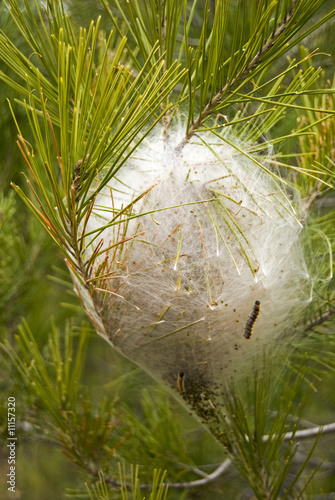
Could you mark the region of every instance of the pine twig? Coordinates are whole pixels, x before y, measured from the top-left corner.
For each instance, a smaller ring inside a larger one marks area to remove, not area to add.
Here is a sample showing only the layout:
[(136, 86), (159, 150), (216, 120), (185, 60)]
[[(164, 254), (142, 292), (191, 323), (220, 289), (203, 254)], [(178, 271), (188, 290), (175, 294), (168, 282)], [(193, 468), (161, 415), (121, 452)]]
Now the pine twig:
[(335, 309), (332, 309), (326, 312), (316, 319), (310, 322), (305, 328), (307, 330), (311, 330), (316, 327), (321, 325), (330, 320), (335, 314)]
[[(201, 479), (187, 482), (173, 483), (168, 483), (169, 488), (180, 489), (190, 488), (204, 486), (214, 481), (228, 469), (232, 464), (232, 460), (228, 458), (223, 462), (210, 474), (206, 475)], [(296, 440), (307, 439), (321, 434), (331, 433), (335, 432), (335, 422), (322, 426), (318, 426), (307, 429), (298, 430), (295, 433), (291, 431), (287, 432), (283, 437), (283, 441), (288, 441), (293, 438)], [(94, 466), (91, 462), (87, 461), (85, 457), (81, 456), (82, 461), (85, 468), (93, 478), (98, 479), (100, 470)], [(121, 484), (119, 481), (103, 475), (104, 481), (112, 487), (116, 489), (120, 488)], [(152, 488), (152, 483), (147, 484), (140, 484), (140, 490), (148, 490)], [(270, 438), (267, 434), (262, 437), (263, 442), (267, 442)], [(126, 482), (122, 484), (131, 489), (131, 484)], [(28, 422), (24, 424), (29, 425), (32, 425)], [(59, 443), (53, 442), (52, 444), (57, 444)]]
[[(325, 426), (318, 426), (308, 429), (298, 430), (300, 431), (295, 432), (295, 433), (290, 431), (285, 434), (283, 439), (285, 440), (285, 441), (293, 439), (291, 438), (298, 439), (305, 439), (316, 436), (321, 433), (322, 434), (335, 432), (335, 421), (334, 423), (323, 425)], [(269, 438), (269, 436), (265, 435), (267, 436), (263, 436), (263, 441), (266, 442)]]
[(222, 462), (218, 468), (213, 472), (205, 477), (205, 478), (193, 481), (188, 482), (174, 483), (168, 483), (170, 488), (180, 489), (181, 488), (188, 488), (200, 486), (203, 486), (215, 480), (216, 479), (224, 472), (229, 468), (232, 463), (232, 461), (228, 458), (223, 462)]
[[(162, 52), (165, 53), (164, 62), (162, 70), (162, 74), (166, 73), (167, 67), (167, 62), (166, 57), (167, 59), (166, 48), (166, 26), (167, 18), (164, 7), (165, 1), (161, 0), (162, 18), (161, 22), (162, 22), (161, 26), (162, 34), (162, 41), (163, 43)], [(164, 141), (168, 141), (170, 137), (171, 113), (169, 109), (162, 117), (163, 133), (163, 137)], [(167, 94), (165, 101), (165, 106), (168, 106), (169, 102), (169, 94)], [(161, 106), (161, 111), (163, 111), (164, 107), (162, 101)], [(166, 89), (163, 87), (162, 92)]]
[[(231, 459), (227, 458), (224, 462), (222, 462), (218, 468), (213, 472), (202, 479), (197, 480), (188, 482), (174, 483), (168, 483), (170, 488), (179, 489), (196, 487), (203, 486), (212, 482), (218, 478), (222, 474), (232, 465)], [(282, 441), (288, 441), (293, 438), (296, 440), (307, 439), (316, 436), (320, 434), (331, 433), (335, 432), (335, 421), (334, 423), (328, 424), (307, 429), (303, 429), (295, 432), (290, 431), (285, 434)], [(266, 442), (271, 438), (267, 435), (263, 435), (263, 442)], [(140, 488), (147, 489), (151, 485), (141, 485)]]
[(270, 38), (265, 42), (259, 51), (239, 75), (234, 78), (223, 87), (220, 90), (205, 107), (190, 127), (182, 141), (176, 146), (176, 152), (180, 152), (207, 118), (211, 115), (216, 106), (220, 103), (222, 96), (234, 87), (238, 83), (244, 80), (250, 71), (254, 69), (261, 61), (262, 57), (271, 49), (275, 42), (287, 27), (292, 18), (298, 2), (298, 0), (294, 0), (294, 1), (288, 13), (278, 27), (272, 34)]

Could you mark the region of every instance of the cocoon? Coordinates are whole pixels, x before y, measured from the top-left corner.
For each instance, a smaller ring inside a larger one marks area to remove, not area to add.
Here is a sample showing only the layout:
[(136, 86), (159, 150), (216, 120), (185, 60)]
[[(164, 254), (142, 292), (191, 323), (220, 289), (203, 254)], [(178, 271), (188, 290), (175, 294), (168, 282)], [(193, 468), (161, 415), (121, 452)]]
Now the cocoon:
[[(274, 345), (280, 334), (291, 329), (308, 303), (308, 277), (299, 240), (302, 227), (293, 208), (293, 204), (282, 183), (267, 171), (208, 133), (199, 142), (186, 145), (181, 153), (175, 153), (180, 134), (175, 132), (167, 143), (154, 134), (121, 169), (97, 198), (86, 232), (105, 227), (99, 236), (86, 250), (86, 258), (93, 254), (99, 241), (99, 254), (93, 263), (89, 292), (82, 286), (77, 287), (88, 313), (102, 335), (126, 356), (181, 395), (205, 422), (216, 419), (213, 408), (229, 377), (247, 376), (249, 363), (270, 344)], [(246, 326), (257, 300), (261, 303), (249, 336), (244, 335)], [(180, 373), (182, 373), (183, 391), (180, 391)], [(100, 254), (102, 247), (110, 249)]]

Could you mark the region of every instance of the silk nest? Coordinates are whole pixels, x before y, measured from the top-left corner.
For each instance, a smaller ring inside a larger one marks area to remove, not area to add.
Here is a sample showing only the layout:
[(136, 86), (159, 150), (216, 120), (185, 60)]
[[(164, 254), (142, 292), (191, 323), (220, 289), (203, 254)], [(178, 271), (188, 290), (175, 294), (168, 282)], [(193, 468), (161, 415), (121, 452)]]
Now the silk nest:
[[(200, 415), (203, 410), (196, 409), (196, 400), (210, 400), (212, 406), (226, 383), (233, 377), (246, 377), (255, 359), (279, 343), (283, 335), (293, 335), (295, 322), (300, 320), (308, 304), (310, 284), (300, 241), (304, 222), (295, 196), (275, 174), (269, 172), (267, 158), (258, 159), (259, 165), (210, 133), (204, 134), (178, 152), (176, 148), (182, 134), (174, 132), (167, 141), (157, 134), (150, 135), (115, 175), (98, 197), (86, 228), (86, 233), (99, 230), (99, 235), (91, 244), (87, 235), (86, 260), (96, 252), (92, 267), (90, 288), (77, 282), (77, 288), (88, 314), (100, 333), (118, 350), (183, 397)], [(245, 327), (252, 313), (256, 301), (260, 301), (260, 311), (252, 327), (250, 338), (245, 338)], [(183, 378), (181, 387), (180, 372)]]

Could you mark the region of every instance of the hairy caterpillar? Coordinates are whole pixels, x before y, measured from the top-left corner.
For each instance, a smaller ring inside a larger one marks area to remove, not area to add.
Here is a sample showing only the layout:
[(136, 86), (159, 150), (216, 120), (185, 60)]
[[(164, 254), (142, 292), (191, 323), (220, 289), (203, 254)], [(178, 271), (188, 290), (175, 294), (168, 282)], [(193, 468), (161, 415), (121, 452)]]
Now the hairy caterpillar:
[(184, 381), (184, 372), (180, 372), (178, 376), (177, 385), (180, 392), (185, 392)]
[(255, 322), (260, 312), (260, 301), (256, 300), (254, 305), (253, 310), (245, 326), (244, 337), (249, 340), (252, 334), (252, 330)]

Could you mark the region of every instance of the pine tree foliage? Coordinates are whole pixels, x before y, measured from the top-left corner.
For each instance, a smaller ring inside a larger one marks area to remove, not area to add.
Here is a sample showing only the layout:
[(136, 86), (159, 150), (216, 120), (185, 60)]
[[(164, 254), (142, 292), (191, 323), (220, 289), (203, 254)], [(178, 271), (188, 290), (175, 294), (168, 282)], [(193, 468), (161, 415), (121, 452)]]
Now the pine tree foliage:
[[(101, 488), (106, 489), (106, 480), (110, 487), (120, 489), (122, 499), (127, 498), (127, 490), (129, 484), (126, 479), (128, 475), (124, 466), (120, 469), (120, 463), (116, 461), (122, 457), (116, 451), (130, 438), (131, 432), (120, 428), (119, 422), (120, 414), (116, 400), (109, 402), (105, 398), (102, 403), (93, 410), (90, 397), (82, 382), (82, 374), (85, 364), (90, 327), (86, 324), (79, 328), (68, 323), (63, 334), (53, 325), (46, 348), (40, 350), (27, 324), (23, 322), (16, 337), (16, 350), (7, 342), (1, 346), (10, 371), (12, 379), (16, 381), (22, 394), (25, 407), (25, 419), (23, 423), (30, 432), (38, 433), (40, 438), (48, 440), (50, 444), (61, 446), (64, 455), (85, 470), (92, 480), (100, 482), (92, 486), (92, 492), (97, 495), (101, 493)], [(166, 497), (167, 488), (159, 472), (155, 470), (151, 487), (150, 498), (159, 500)], [(131, 472), (132, 482), (132, 498), (138, 498), (140, 494), (138, 475), (138, 470)], [(133, 420), (133, 426), (141, 424)], [(104, 475), (99, 471), (104, 469)]]
[[(168, 489), (164, 483), (164, 473), (162, 476), (159, 471), (155, 470), (153, 474), (152, 485), (152, 492), (147, 496), (142, 495), (139, 488), (138, 469), (132, 469), (132, 485), (131, 492), (129, 495), (127, 486), (123, 482), (126, 475), (125, 468), (120, 466), (121, 498), (123, 500), (144, 500), (147, 498), (150, 500), (156, 499), (157, 500), (165, 500), (167, 497), (167, 493)], [(107, 500), (115, 497), (111, 496), (106, 483), (102, 475), (100, 475), (100, 482), (91, 489), (88, 486), (89, 496), (90, 500), (103, 498)]]
[[(60, 312), (59, 319), (66, 316), (65, 311), (61, 313), (55, 301), (58, 301), (58, 292), (57, 287), (51, 287), (47, 279), (41, 280), (41, 273), (45, 276), (50, 272), (50, 260), (54, 261), (59, 258), (50, 240), (35, 218), (29, 218), (29, 214), (25, 207), (16, 196), (6, 190), (4, 183), (4, 188), (0, 195), (0, 240), (1, 246), (0, 253), (2, 265), (0, 273), (1, 277), (0, 296), (1, 339), (10, 338), (14, 333), (23, 316), (29, 321), (34, 322), (36, 330), (40, 336), (46, 332), (45, 316)], [(35, 300), (35, 294), (41, 293), (49, 302), (45, 307), (43, 316), (34, 308)], [(68, 301), (73, 303), (76, 299), (69, 296)], [(34, 287), (36, 293), (31, 293)]]
[[(228, 466), (244, 491), (252, 491), (256, 498), (308, 498), (310, 463), (317, 441), (308, 447), (297, 444), (304, 408), (302, 403), (306, 385), (314, 389), (334, 367), (333, 247), (334, 125), (334, 77), (317, 66), (319, 51), (298, 46), (332, 20), (335, 12), (325, 0), (198, 1), (156, 0), (101, 0), (103, 16), (79, 28), (71, 16), (72, 4), (49, 0), (44, 5), (26, 0), (3, 0), (4, 8), (21, 37), (19, 45), (4, 26), (0, 33), (1, 80), (10, 90), (9, 108), (17, 130), (17, 144), (24, 161), (23, 183), (15, 180), (13, 188), (64, 255), (87, 312), (100, 334), (117, 345), (118, 341), (106, 327), (108, 309), (114, 322), (132, 311), (119, 280), (138, 241), (151, 248), (142, 225), (146, 217), (159, 226), (159, 216), (191, 204), (198, 218), (198, 231), (203, 241), (204, 223), (199, 214), (205, 213), (216, 239), (217, 251), (223, 244), (234, 269), (240, 275), (239, 256), (256, 279), (258, 262), (247, 228), (232, 216), (232, 207), (239, 213), (241, 199), (209, 184), (202, 198), (155, 207), (152, 201), (157, 179), (119, 205), (115, 199), (125, 187), (121, 177), (131, 162), (146, 161), (144, 148), (160, 136), (175, 158), (191, 147), (201, 146), (216, 164), (225, 166), (218, 144), (253, 171), (266, 177), (273, 192), (259, 190), (260, 198), (275, 206), (280, 219), (303, 223), (304, 272), (308, 279), (309, 306), (286, 320), (281, 349), (264, 349), (268, 361), (254, 370), (250, 364), (239, 365), (240, 382), (229, 380), (219, 396), (201, 380), (184, 391), (182, 374), (172, 385), (180, 401), (193, 412), (223, 446), (222, 475)], [(68, 457), (99, 483), (87, 489), (88, 498), (109, 498), (109, 488), (118, 488), (121, 498), (141, 498), (143, 488), (151, 489), (150, 499), (180, 498), (178, 490), (208, 485), (219, 477), (219, 472), (206, 473), (194, 463), (180, 428), (172, 423), (159, 432), (154, 424), (160, 419), (159, 404), (146, 393), (142, 393), (146, 427), (130, 412), (124, 420), (134, 428), (132, 436), (118, 428), (115, 403), (104, 402), (95, 411), (79, 383), (87, 346), (87, 329), (67, 325), (62, 345), (59, 331), (54, 325), (46, 352), (42, 355), (26, 322), (21, 325), (15, 347), (6, 341), (3, 351), (23, 394), (32, 427), (40, 428), (43, 417), (49, 437), (60, 444)], [(11, 273), (1, 280), (7, 292), (0, 303), (8, 304), (20, 282), (15, 278), (22, 266), (24, 246), (13, 221), (14, 198), (1, 199), (1, 223), (5, 229), (3, 243)], [(195, 318), (153, 337), (170, 315), (170, 306), (163, 306), (153, 322), (125, 334), (125, 343), (144, 338), (143, 353), (161, 352), (187, 330), (201, 329), (201, 320)], [(261, 204), (242, 173), (226, 170), (253, 204), (247, 216), (268, 217), (268, 205)], [(145, 472), (138, 481), (138, 470), (116, 469), (114, 457), (131, 460), (127, 442), (137, 440)], [(184, 256), (185, 236), (181, 224), (168, 234), (176, 239), (175, 269)], [(204, 288), (211, 307), (216, 307), (210, 272), (206, 271)], [(151, 373), (155, 371), (151, 359), (145, 367), (140, 353), (137, 360), (126, 347), (118, 349)], [(302, 201), (295, 216), (291, 193), (298, 193)], [(285, 368), (269, 367), (276, 357), (285, 360)], [(173, 421), (173, 411), (162, 403), (163, 412)], [(182, 290), (182, 274), (175, 280), (176, 291)], [(229, 492), (229, 480), (221, 479), (222, 491)], [(221, 235), (223, 222), (228, 235), (228, 244)], [(100, 202), (108, 191), (109, 207)], [(168, 475), (153, 473), (154, 468), (168, 471)], [(194, 340), (194, 352), (205, 336)], [(158, 371), (158, 380), (167, 380), (167, 375)], [(231, 251), (230, 242), (236, 244), (238, 252)], [(111, 306), (118, 299), (124, 306)], [(195, 473), (203, 478), (192, 482)]]
[[(288, 386), (276, 388), (271, 388), (271, 383), (275, 383), (275, 377), (271, 377), (269, 367), (258, 367), (259, 373), (253, 382), (254, 387), (248, 388), (247, 393), (241, 393), (236, 388), (229, 392), (225, 401), (227, 410), (227, 439), (231, 448), (235, 450), (234, 459), (238, 470), (244, 475), (258, 498), (302, 498), (307, 485), (313, 476), (313, 471), (304, 471), (318, 441), (315, 441), (308, 451), (304, 446), (300, 450), (304, 456), (304, 460), (300, 468), (294, 467), (294, 460), (299, 448), (298, 444), (294, 442), (295, 434), (299, 427), (304, 404), (302, 397), (297, 405), (296, 397), (303, 384), (304, 378), (304, 369), (296, 366), (297, 372), (287, 373), (285, 378), (288, 382)], [(285, 434), (291, 430), (289, 443), (285, 444)], [(293, 479), (289, 479), (292, 466), (296, 470)], [(282, 419), (276, 418), (279, 413)], [(305, 475), (301, 481), (301, 474)]]

